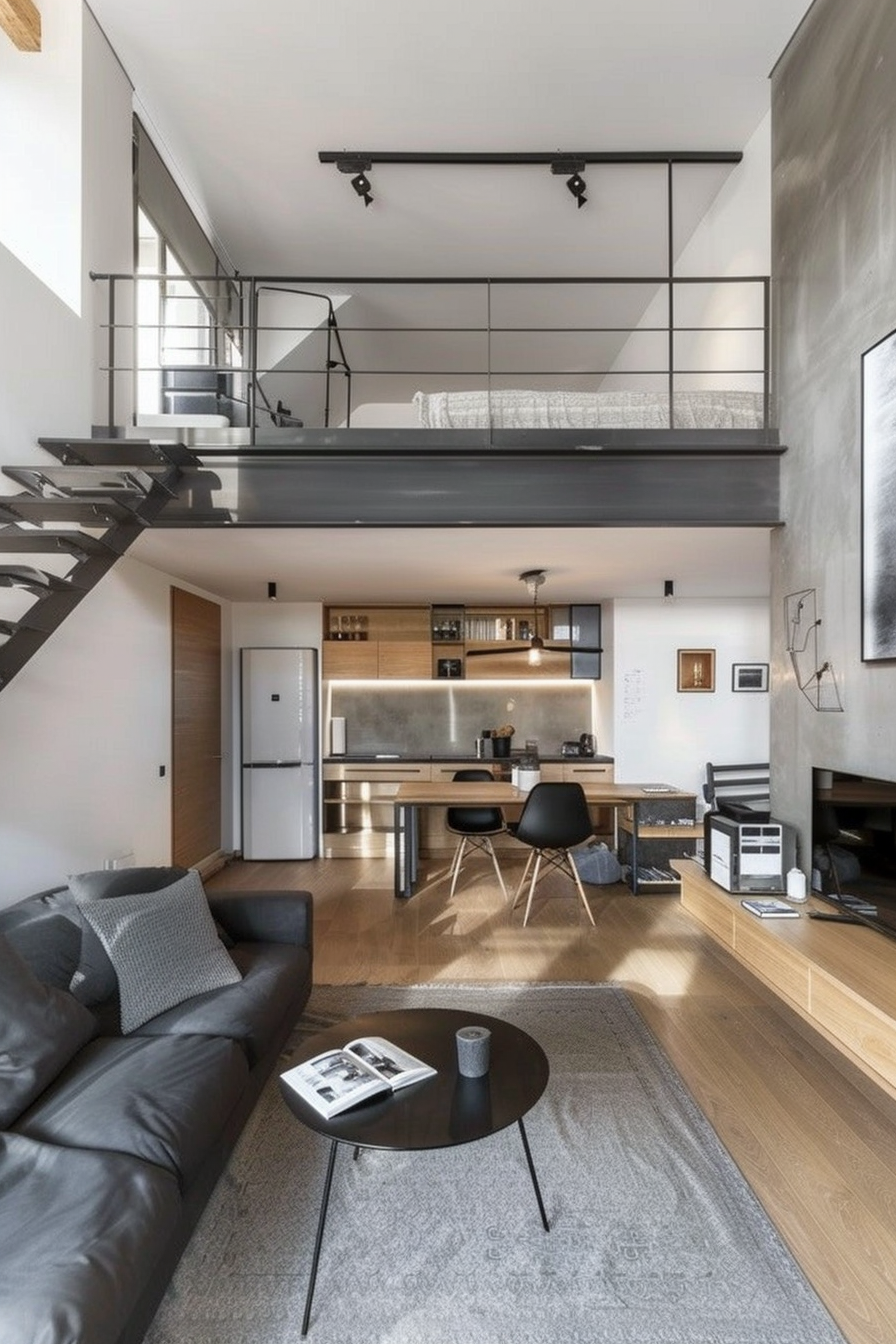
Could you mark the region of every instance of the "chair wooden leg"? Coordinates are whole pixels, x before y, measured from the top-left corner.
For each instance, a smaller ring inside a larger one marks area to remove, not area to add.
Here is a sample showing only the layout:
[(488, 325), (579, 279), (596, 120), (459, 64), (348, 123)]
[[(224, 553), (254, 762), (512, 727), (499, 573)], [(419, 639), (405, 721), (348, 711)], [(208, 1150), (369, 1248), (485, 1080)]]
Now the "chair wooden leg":
[(526, 883), (528, 875), (535, 858), (535, 851), (530, 849), (527, 859), (526, 865), (515, 893), (513, 902), (512, 909), (516, 908)]
[(566, 861), (584, 907), (592, 926), (595, 926), (595, 921), (584, 891), (578, 871), (572, 858), (569, 851), (567, 849), (564, 854)]
[(463, 856), (467, 842), (466, 837), (461, 837), (457, 846), (451, 870), (451, 883), (449, 895), (449, 899), (453, 898), (457, 881), (460, 871)]
[(538, 878), (542, 855), (540, 851), (537, 852), (533, 851), (536, 855), (535, 861), (523, 922), (523, 928), (527, 925), (528, 920), (535, 888)]
[(498, 862), (494, 847), (490, 837), (484, 837), (485, 846), (491, 858), (499, 884), (506, 902), (508, 898), (508, 894)]

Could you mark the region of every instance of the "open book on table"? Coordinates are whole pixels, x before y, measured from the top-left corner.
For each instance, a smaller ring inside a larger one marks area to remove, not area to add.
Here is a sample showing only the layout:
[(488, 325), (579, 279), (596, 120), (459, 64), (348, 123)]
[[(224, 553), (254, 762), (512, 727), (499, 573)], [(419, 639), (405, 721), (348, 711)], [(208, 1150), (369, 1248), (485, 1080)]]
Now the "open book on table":
[(350, 1042), (342, 1048), (325, 1052), (285, 1072), (280, 1078), (327, 1119), (371, 1098), (393, 1091), (435, 1074), (436, 1070), (383, 1038), (363, 1037)]

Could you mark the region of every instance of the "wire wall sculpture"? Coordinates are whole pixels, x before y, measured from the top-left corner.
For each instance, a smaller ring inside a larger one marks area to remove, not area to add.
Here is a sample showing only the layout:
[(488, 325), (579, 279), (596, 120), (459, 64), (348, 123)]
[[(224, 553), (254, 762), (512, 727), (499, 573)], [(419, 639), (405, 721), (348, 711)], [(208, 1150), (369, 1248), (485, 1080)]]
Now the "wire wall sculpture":
[(822, 661), (819, 649), (818, 631), (823, 621), (817, 616), (816, 589), (807, 589), (786, 595), (784, 600), (787, 635), (787, 650), (790, 656), (799, 689), (817, 712), (844, 712), (833, 667), (829, 660)]

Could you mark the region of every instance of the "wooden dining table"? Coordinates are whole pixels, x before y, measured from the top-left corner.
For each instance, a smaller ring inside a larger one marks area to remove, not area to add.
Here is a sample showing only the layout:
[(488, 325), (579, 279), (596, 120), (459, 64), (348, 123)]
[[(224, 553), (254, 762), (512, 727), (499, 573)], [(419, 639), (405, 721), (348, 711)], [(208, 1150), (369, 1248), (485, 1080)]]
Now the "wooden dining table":
[[(404, 781), (399, 784), (394, 801), (394, 891), (396, 897), (406, 899), (413, 895), (419, 869), (419, 812), (421, 808), (434, 807), (523, 806), (529, 793), (501, 780), (457, 781), (447, 779), (442, 781)], [(591, 783), (581, 785), (589, 806), (614, 808), (614, 817), (620, 807), (632, 806), (632, 866), (637, 864), (638, 822), (638, 804), (647, 800), (689, 798), (694, 795), (668, 785), (652, 784)], [(614, 836), (618, 829), (614, 823)]]

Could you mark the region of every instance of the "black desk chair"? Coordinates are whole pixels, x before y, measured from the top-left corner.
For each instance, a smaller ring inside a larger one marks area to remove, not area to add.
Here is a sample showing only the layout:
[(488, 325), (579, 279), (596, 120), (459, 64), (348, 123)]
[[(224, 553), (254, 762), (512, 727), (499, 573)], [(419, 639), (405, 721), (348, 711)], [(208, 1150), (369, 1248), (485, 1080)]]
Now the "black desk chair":
[[(460, 837), (450, 868), (451, 884), (449, 898), (453, 897), (463, 858), (466, 848), (479, 849), (490, 856), (503, 894), (506, 901), (507, 893), (492, 842), (492, 837), (505, 831), (506, 827), (502, 810), (498, 807), (478, 806), (474, 807), (451, 807), (447, 809), (446, 822), (449, 830)], [(452, 780), (474, 782), (494, 779), (491, 771), (483, 768), (469, 768), (456, 771)]]
[(524, 927), (528, 922), (535, 886), (541, 875), (542, 861), (546, 861), (546, 871), (556, 867), (571, 878), (575, 885), (591, 924), (595, 923), (577, 870), (568, 850), (592, 838), (594, 828), (583, 789), (580, 784), (544, 782), (534, 786), (529, 794), (519, 821), (511, 830), (517, 839), (532, 848), (514, 898), (513, 909), (518, 904), (528, 878), (529, 888), (523, 923)]

